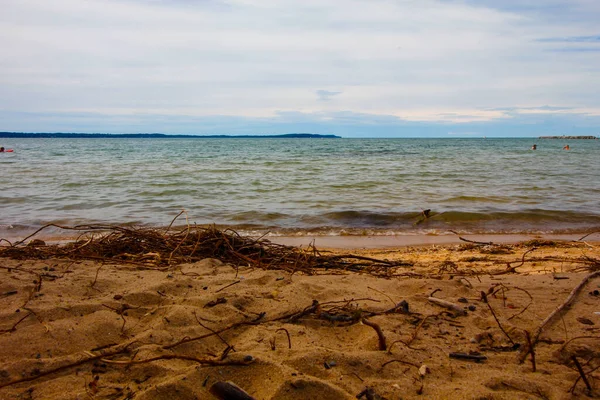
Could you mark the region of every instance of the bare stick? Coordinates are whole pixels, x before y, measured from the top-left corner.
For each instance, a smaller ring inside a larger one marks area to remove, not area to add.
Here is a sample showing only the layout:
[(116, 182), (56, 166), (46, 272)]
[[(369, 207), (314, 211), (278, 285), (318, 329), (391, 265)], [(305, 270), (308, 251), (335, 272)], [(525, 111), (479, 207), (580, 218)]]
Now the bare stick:
[(288, 341), (288, 348), (290, 349), (292, 348), (291, 339), (290, 335), (288, 330), (284, 328), (278, 328), (275, 333), (279, 332), (280, 331), (284, 331), (286, 333)]
[[(536, 330), (533, 335), (532, 340), (533, 345), (537, 344), (539, 337), (546, 326), (558, 315), (567, 307), (571, 304), (581, 289), (586, 285), (588, 281), (599, 276), (600, 276), (600, 270), (589, 274), (573, 289), (565, 301), (554, 310), (539, 326)], [(519, 360), (522, 363), (527, 355), (527, 353), (522, 353)]]
[(175, 359), (186, 360), (196, 362), (200, 364), (213, 366), (232, 365), (247, 365), (252, 361), (247, 361), (239, 360), (235, 361), (231, 360), (226, 361), (222, 360), (212, 359), (201, 359), (196, 357), (172, 354), (166, 354), (158, 356), (147, 359), (139, 360), (111, 360), (104, 358), (101, 359), (104, 363), (123, 365), (143, 364), (159, 360), (166, 360)]
[(72, 253), (78, 251), (82, 249), (94, 241), (94, 237), (92, 234), (91, 237), (88, 238), (87, 242), (82, 245), (78, 247), (74, 247), (74, 248), (66, 252), (67, 254)]
[(116, 355), (120, 353), (127, 352), (129, 346), (136, 341), (132, 341), (109, 352), (103, 354), (97, 355), (92, 356), (87, 358), (81, 359), (75, 362), (67, 364), (45, 371), (43, 371), (35, 375), (29, 375), (23, 378), (18, 379), (4, 383), (0, 383), (0, 388), (5, 387), (24, 382), (32, 381), (51, 374), (78, 366), (84, 364), (88, 362), (93, 361), (107, 357)]
[(187, 336), (178, 341), (174, 343), (162, 346), (163, 349), (170, 349), (186, 343), (199, 340), (213, 336), (241, 326), (248, 325), (258, 325), (260, 322), (251, 322), (245, 321), (241, 322), (235, 323), (226, 327), (210, 333), (201, 335), (200, 336), (192, 337)]
[(536, 247), (532, 247), (532, 248), (526, 251), (522, 256), (521, 262), (520, 264), (515, 266), (511, 266), (511, 263), (507, 263), (507, 269), (498, 273), (492, 274), (495, 275), (501, 275), (510, 273), (514, 273), (516, 272), (516, 268), (518, 268), (524, 265), (525, 261), (525, 256), (529, 253), (537, 249)]
[(393, 342), (392, 343), (389, 347), (387, 352), (388, 354), (392, 354), (392, 349), (396, 343), (401, 343), (405, 345), (408, 348), (412, 350), (419, 351), (423, 351), (423, 349), (415, 348), (410, 346), (410, 344), (405, 341), (401, 340), (397, 340)]
[(392, 363), (397, 362), (402, 364), (407, 365), (414, 367), (418, 369), (420, 368), (420, 365), (418, 365), (414, 363), (398, 359), (394, 359), (389, 361), (388, 361), (383, 364), (382, 365), (380, 369), (381, 370), (383, 370), (384, 367)]
[(596, 233), (600, 233), (600, 232), (593, 232), (589, 233), (585, 235), (574, 242), (578, 242), (581, 241), (587, 237)]
[(520, 315), (526, 311), (533, 302), (533, 298), (529, 292), (524, 289), (520, 288), (515, 286), (514, 289), (520, 290), (524, 292), (528, 295), (530, 300), (528, 304), (519, 312), (515, 314), (508, 318), (506, 319), (509, 321), (514, 318)]
[(58, 225), (54, 224), (50, 223), (52, 224), (47, 224), (43, 226), (37, 230), (33, 233), (21, 240), (14, 243), (12, 246), (15, 247), (23, 243), (28, 239), (34, 236), (41, 231), (51, 226), (53, 226), (62, 229), (71, 229), (71, 228)]
[(231, 345), (216, 331), (208, 327), (200, 322), (200, 320), (195, 311), (193, 311), (193, 315), (194, 315), (199, 325), (200, 325), (211, 332), (219, 338), (227, 347), (233, 349), (231, 350), (235, 351)]
[(567, 345), (576, 340), (587, 339), (600, 339), (600, 336), (578, 336), (580, 337), (575, 337), (565, 342), (560, 349), (559, 352), (561, 352), (565, 349)]
[(168, 233), (168, 232), (174, 223), (182, 214), (186, 213), (186, 211), (184, 208), (180, 213), (176, 215), (168, 226), (165, 231), (165, 234)]
[(528, 349), (528, 353), (531, 354), (532, 372), (536, 372), (536, 368), (535, 351), (534, 346), (531, 340), (531, 337), (529, 332), (525, 330), (525, 333), (529, 348)]
[(104, 265), (105, 264), (101, 264), (99, 268), (96, 271), (95, 277), (93, 281), (90, 286), (93, 289), (99, 291), (97, 292), (101, 292), (100, 290), (94, 287), (97, 282), (98, 277), (100, 270)]
[(0, 298), (2, 298), (17, 294), (19, 292), (16, 290), (12, 290), (10, 291), (5, 292), (1, 294), (0, 293)]
[(452, 230), (448, 231), (455, 234), (456, 234), (460, 240), (465, 242), (470, 243), (481, 245), (496, 245), (492, 242), (482, 242), (469, 240), (462, 237), (456, 232)]
[(237, 280), (239, 281), (236, 281), (219, 289), (215, 291), (215, 293), (220, 292), (223, 290), (232, 286), (240, 283), (241, 281), (242, 280)]
[(378, 336), (379, 344), (379, 350), (385, 351), (387, 348), (386, 339), (380, 327), (380, 326), (373, 322), (371, 322), (364, 318), (361, 319), (362, 323), (373, 328), (376, 332)]
[(0, 330), (0, 334), (5, 333), (15, 332), (17, 326), (24, 320), (28, 317), (34, 313), (30, 312), (30, 313), (21, 318), (21, 319), (14, 324), (13, 325), (12, 327), (8, 329), (4, 329)]
[(492, 314), (494, 318), (501, 330), (513, 345), (515, 344), (513, 340), (502, 326), (495, 313), (490, 303), (488, 302), (486, 302), (486, 303)]
[[(415, 330), (412, 336), (408, 342), (408, 346), (409, 345), (417, 338), (417, 335), (419, 331), (424, 324), (427, 319), (437, 317), (440, 315), (438, 314), (434, 314), (436, 315), (431, 314), (433, 315), (428, 315), (423, 318)], [(391, 347), (390, 345), (390, 349), (391, 351)]]
[(428, 300), (429, 301), (433, 303), (453, 311), (460, 315), (465, 315), (467, 314), (465, 310), (460, 306), (456, 304), (440, 299), (433, 297), (429, 297)]
[(371, 290), (375, 291), (387, 297), (392, 303), (392, 304), (396, 305), (397, 303), (388, 295), (387, 294), (372, 287), (368, 286), (367, 288)]
[(459, 352), (454, 352), (449, 354), (449, 357), (455, 359), (468, 360), (478, 362), (487, 360), (487, 357), (482, 355), (465, 353)]
[[(167, 264), (170, 266), (173, 255), (181, 246), (186, 240), (188, 237), (190, 233), (190, 225), (187, 216), (187, 214), (184, 209), (183, 211), (181, 212), (186, 214), (186, 218), (187, 228), (185, 236), (181, 239), (177, 245), (171, 252), (169, 255), (169, 258)], [(180, 212), (180, 214), (178, 216), (182, 214)]]
[(119, 314), (122, 319), (123, 319), (123, 323), (121, 329), (121, 335), (124, 336), (125, 332), (125, 330), (126, 320), (123, 312), (119, 313)]
[(575, 365), (579, 373), (587, 388), (591, 393), (592, 389), (592, 388), (583, 370), (581, 365), (575, 356), (572, 356), (571, 358)]

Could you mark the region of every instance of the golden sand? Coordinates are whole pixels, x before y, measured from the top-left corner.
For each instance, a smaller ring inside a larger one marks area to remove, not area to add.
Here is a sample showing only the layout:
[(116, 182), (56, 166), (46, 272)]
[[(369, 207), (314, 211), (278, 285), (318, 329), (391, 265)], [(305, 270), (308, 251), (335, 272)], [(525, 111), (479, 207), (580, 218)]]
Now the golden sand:
[[(600, 310), (599, 279), (592, 278), (574, 295), (572, 304), (542, 328), (535, 349), (535, 372), (527, 348), (526, 330), (535, 339), (536, 330), (586, 276), (599, 269), (600, 247), (598, 243), (536, 241), (512, 245), (488, 246), (467, 244), (331, 249), (327, 251), (409, 262), (413, 265), (394, 269), (386, 279), (345, 271), (321, 271), (317, 276), (229, 265), (212, 258), (166, 270), (149, 270), (126, 264), (60, 260), (16, 260), (0, 257), (0, 399), (217, 399), (208, 391), (215, 382), (232, 382), (256, 399), (395, 399), (561, 399), (580, 398), (589, 393), (572, 357), (579, 362), (596, 397), (600, 394)], [(457, 305), (467, 312), (453, 312), (427, 299), (431, 296)], [(461, 353), (474, 359), (451, 358), (451, 353)]]

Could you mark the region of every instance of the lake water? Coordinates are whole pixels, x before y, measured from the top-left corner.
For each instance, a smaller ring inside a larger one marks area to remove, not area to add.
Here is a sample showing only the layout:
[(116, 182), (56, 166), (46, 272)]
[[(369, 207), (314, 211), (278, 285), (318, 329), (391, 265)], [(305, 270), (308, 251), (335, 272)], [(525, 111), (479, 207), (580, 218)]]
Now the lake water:
[[(368, 234), (383, 235), (443, 233), (453, 230), (463, 233), (542, 233), (587, 232), (600, 230), (600, 140), (478, 139), (109, 139), (0, 139), (0, 145), (15, 149), (14, 153), (0, 154), (2, 185), (0, 192), (0, 237), (13, 237), (48, 223), (68, 225), (106, 223), (166, 226), (184, 208), (190, 223), (226, 225), (242, 233), (270, 233), (277, 235), (310, 235)], [(428, 219), (421, 216), (423, 209), (431, 209)], [(568, 143), (571, 151), (561, 150)], [(537, 142), (537, 151), (529, 150)]]

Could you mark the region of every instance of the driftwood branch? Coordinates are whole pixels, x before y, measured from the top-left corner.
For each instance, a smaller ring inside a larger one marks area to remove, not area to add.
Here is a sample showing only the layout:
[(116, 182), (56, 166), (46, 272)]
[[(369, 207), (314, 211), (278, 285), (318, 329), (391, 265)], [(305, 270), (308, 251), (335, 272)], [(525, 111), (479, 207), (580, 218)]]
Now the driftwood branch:
[(591, 393), (592, 389), (592, 388), (585, 374), (581, 365), (578, 360), (575, 356), (572, 356), (571, 358), (575, 365), (583, 381), (587, 388)]
[(448, 309), (455, 312), (456, 314), (461, 315), (466, 315), (467, 313), (462, 307), (456, 304), (440, 299), (433, 297), (429, 297), (428, 300), (430, 302), (438, 305)]
[[(532, 343), (534, 347), (539, 340), (541, 334), (547, 325), (551, 323), (559, 314), (573, 302), (577, 295), (586, 284), (592, 279), (600, 276), (600, 271), (596, 271), (587, 275), (571, 292), (565, 301), (561, 304), (549, 315), (542, 322), (535, 331), (532, 336)], [(518, 360), (522, 363), (526, 357), (528, 353), (523, 352)]]
[(521, 261), (519, 265), (512, 266), (511, 263), (507, 263), (507, 269), (503, 271), (493, 274), (494, 275), (502, 275), (516, 272), (516, 269), (524, 265), (525, 263), (525, 256), (529, 253), (537, 249), (536, 247), (532, 247), (532, 248), (526, 251), (522, 256), (522, 257)]
[(491, 305), (488, 300), (486, 303), (488, 307), (491, 312), (494, 319), (501, 330), (513, 345), (516, 344), (507, 332), (503, 327), (496, 315)]
[(102, 357), (101, 359), (104, 363), (120, 365), (129, 365), (150, 363), (151, 362), (161, 360), (169, 360), (174, 359), (192, 361), (204, 365), (216, 366), (231, 365), (247, 365), (251, 363), (251, 361), (237, 360), (204, 359), (191, 356), (178, 355), (174, 354), (166, 354), (146, 359), (138, 360), (112, 360)]
[(386, 339), (380, 326), (379, 325), (364, 318), (361, 319), (362, 323), (373, 328), (376, 332), (378, 337), (379, 345), (379, 350), (385, 351), (387, 348)]
[(496, 245), (492, 242), (483, 242), (466, 239), (460, 236), (456, 231), (450, 230), (449, 232), (456, 234), (458, 236), (459, 240), (469, 243), (480, 245)]
[(36, 374), (29, 374), (25, 377), (0, 384), (0, 388), (9, 386), (24, 382), (36, 380), (42, 377), (54, 374), (81, 365), (94, 361), (119, 354), (128, 352), (129, 351), (128, 347), (135, 342), (135, 341), (122, 345), (118, 346), (111, 350), (101, 353), (103, 354), (94, 355), (90, 352), (84, 352), (90, 356), (71, 363), (69, 363), (44, 371), (42, 371)]

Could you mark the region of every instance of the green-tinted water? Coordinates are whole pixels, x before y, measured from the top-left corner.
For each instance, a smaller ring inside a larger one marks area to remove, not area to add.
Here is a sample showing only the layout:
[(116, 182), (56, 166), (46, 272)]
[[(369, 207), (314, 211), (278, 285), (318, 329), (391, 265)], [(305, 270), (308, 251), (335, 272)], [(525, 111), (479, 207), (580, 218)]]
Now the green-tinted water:
[[(467, 232), (548, 232), (594, 230), (600, 228), (600, 140), (458, 139), (4, 139), (2, 146), (15, 148), (15, 152), (0, 155), (3, 185), (0, 195), (0, 236), (52, 222), (71, 225), (93, 223), (166, 225), (182, 209), (187, 210), (190, 221), (201, 224), (213, 223), (231, 225), (243, 230), (264, 229), (284, 233), (356, 233), (371, 232), (387, 234), (456, 230)], [(419, 215), (422, 209), (432, 209), (432, 218), (422, 222)], [(533, 143), (538, 143), (538, 151), (529, 150)], [(572, 150), (561, 150), (568, 142)]]

